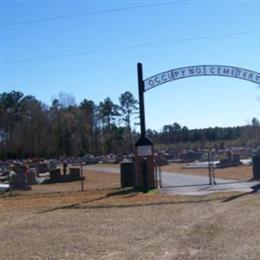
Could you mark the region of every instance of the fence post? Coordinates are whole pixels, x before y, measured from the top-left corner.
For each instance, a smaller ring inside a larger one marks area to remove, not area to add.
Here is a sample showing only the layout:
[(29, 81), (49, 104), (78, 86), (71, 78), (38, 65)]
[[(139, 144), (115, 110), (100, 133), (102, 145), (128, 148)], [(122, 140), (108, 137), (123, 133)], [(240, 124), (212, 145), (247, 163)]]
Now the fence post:
[(84, 178), (83, 173), (83, 165), (81, 161), (80, 163), (80, 170), (81, 184), (81, 190), (83, 193), (84, 189), (84, 181), (83, 176)]

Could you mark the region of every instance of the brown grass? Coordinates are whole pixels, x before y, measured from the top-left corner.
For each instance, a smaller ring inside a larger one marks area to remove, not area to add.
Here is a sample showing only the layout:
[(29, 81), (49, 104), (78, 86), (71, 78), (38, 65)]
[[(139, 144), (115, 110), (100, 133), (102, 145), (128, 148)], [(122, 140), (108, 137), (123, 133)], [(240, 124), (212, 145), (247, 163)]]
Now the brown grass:
[(220, 193), (194, 197), (190, 196), (162, 195), (155, 192), (144, 194), (139, 192), (119, 189), (119, 175), (107, 173), (85, 171), (86, 179), (84, 192), (80, 192), (80, 182), (35, 186), (31, 192), (16, 192), (13, 196), (6, 195), (0, 197), (0, 259), (121, 259), (242, 259), (259, 259), (260, 252), (259, 248), (260, 238), (259, 232), (260, 194), (242, 194), (236, 197), (237, 193)]

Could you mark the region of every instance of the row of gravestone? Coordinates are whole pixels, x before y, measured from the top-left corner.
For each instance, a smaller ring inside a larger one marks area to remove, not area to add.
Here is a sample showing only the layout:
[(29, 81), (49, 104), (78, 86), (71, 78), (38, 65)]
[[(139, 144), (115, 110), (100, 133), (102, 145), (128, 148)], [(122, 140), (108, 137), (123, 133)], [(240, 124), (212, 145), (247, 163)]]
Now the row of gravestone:
[(67, 174), (63, 174), (61, 173), (61, 169), (54, 169), (50, 171), (50, 176), (49, 183), (63, 182), (67, 182), (79, 180), (83, 179), (85, 178), (81, 176), (80, 169), (78, 168), (69, 168), (69, 173)]
[[(12, 189), (21, 189), (25, 190), (30, 189), (31, 185), (37, 184), (36, 176), (36, 172), (30, 170), (27, 173), (24, 167), (17, 167), (19, 168), (14, 168), (14, 172), (10, 174), (9, 181)], [(47, 184), (50, 183), (65, 182), (69, 182), (73, 181), (80, 180), (85, 177), (82, 177), (80, 172), (80, 168), (69, 168), (69, 170), (68, 174), (63, 174), (61, 173), (61, 169), (56, 169), (50, 170), (49, 175), (49, 179), (48, 179), (43, 183)]]

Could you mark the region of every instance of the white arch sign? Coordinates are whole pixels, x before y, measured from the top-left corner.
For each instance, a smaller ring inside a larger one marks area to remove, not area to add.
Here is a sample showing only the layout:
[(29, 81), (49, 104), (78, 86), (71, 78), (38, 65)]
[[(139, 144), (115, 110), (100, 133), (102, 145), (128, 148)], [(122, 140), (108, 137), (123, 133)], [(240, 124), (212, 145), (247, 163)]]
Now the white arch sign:
[(196, 66), (191, 66), (173, 69), (155, 75), (144, 80), (144, 92), (162, 84), (172, 81), (189, 77), (204, 76), (216, 76), (231, 77), (246, 80), (260, 85), (260, 73), (242, 68), (230, 66), (222, 65), (198, 65)]

